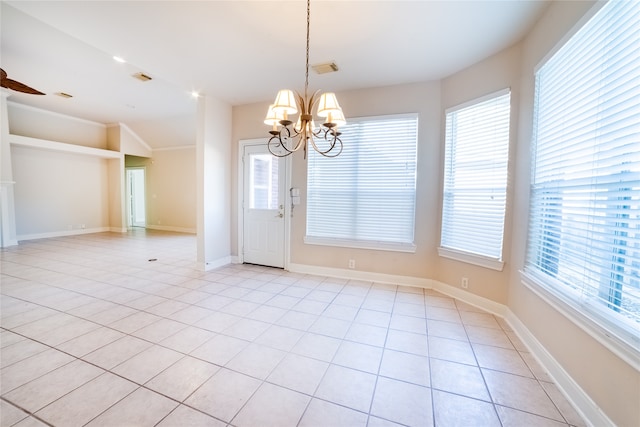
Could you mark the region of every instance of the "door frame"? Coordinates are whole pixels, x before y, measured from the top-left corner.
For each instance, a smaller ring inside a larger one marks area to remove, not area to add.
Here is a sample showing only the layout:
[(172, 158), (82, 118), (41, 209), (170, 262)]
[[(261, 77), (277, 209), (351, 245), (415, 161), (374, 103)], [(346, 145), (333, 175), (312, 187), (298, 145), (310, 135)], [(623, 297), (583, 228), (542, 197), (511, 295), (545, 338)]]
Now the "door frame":
[[(237, 259), (239, 264), (244, 263), (244, 197), (245, 193), (244, 166), (244, 155), (245, 147), (249, 146), (262, 145), (266, 146), (269, 138), (258, 138), (256, 139), (245, 139), (239, 141), (237, 172), (238, 185), (237, 188), (237, 209), (238, 213), (237, 234), (237, 248), (238, 254)], [(284, 157), (285, 175), (285, 192), (283, 200), (284, 208), (284, 243), (284, 261), (283, 263), (285, 271), (289, 269), (290, 257), (290, 250), (291, 204), (291, 197), (290, 193), (291, 183), (291, 156)]]
[[(131, 166), (129, 167), (125, 167), (125, 203), (126, 219), (126, 228), (131, 228), (135, 227), (146, 228), (148, 224), (147, 217), (147, 201), (146, 197), (147, 189), (147, 174), (145, 166)], [(130, 170), (142, 170), (144, 177), (144, 202), (145, 214), (144, 227), (138, 226), (133, 224), (132, 218), (133, 208), (131, 205), (131, 199), (132, 195), (130, 185)]]

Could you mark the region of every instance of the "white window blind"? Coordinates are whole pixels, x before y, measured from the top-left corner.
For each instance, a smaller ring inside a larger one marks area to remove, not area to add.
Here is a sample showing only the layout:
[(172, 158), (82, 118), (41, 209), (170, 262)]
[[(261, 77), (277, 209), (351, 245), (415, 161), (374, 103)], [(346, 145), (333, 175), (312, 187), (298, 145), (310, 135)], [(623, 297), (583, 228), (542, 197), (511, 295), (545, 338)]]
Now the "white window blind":
[(311, 149), (308, 158), (307, 230), (305, 242), (390, 249), (406, 250), (413, 245), (414, 235), (417, 146), (417, 114), (351, 119), (340, 130), (345, 149), (337, 158), (325, 158)]
[(506, 90), (446, 111), (445, 156), (442, 215), (441, 248), (449, 249), (495, 260), (502, 260), (503, 237), (508, 171), (510, 111), (510, 90)]
[(559, 296), (620, 337), (634, 337), (636, 349), (640, 338), (640, 1), (610, 1), (537, 71), (534, 112), (532, 181), (530, 199), (530, 217), (527, 260), (524, 271), (539, 284)]

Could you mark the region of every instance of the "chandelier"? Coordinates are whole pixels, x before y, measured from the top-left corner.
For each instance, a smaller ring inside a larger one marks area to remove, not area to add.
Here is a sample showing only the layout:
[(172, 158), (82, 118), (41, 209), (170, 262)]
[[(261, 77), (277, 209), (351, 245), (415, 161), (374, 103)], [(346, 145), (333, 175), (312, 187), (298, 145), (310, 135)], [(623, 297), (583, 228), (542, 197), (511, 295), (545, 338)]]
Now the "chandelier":
[[(272, 126), (271, 137), (268, 142), (268, 149), (274, 156), (285, 157), (302, 148), (306, 154), (309, 145), (320, 154), (326, 157), (336, 157), (342, 152), (343, 144), (339, 136), (338, 126), (347, 123), (334, 93), (322, 93), (318, 99), (319, 90), (308, 96), (310, 27), (310, 0), (307, 1), (306, 52), (304, 97), (298, 93), (287, 89), (279, 91), (274, 102), (269, 107), (264, 123)], [(322, 124), (319, 128), (315, 129), (312, 111), (317, 104), (317, 115), (322, 118)], [(291, 121), (289, 115), (298, 113), (300, 112), (296, 122)]]

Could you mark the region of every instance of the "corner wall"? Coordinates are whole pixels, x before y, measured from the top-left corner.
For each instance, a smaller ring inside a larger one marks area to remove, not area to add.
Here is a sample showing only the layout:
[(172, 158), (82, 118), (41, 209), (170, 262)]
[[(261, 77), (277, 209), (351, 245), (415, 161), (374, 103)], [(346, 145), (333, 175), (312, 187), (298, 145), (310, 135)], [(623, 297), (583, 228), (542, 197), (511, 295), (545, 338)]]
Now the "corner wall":
[[(530, 175), (530, 145), (532, 130), (534, 91), (534, 68), (578, 25), (584, 25), (585, 15), (591, 15), (594, 2), (563, 2), (552, 3), (539, 22), (522, 43), (522, 54), (520, 76), (520, 116), (516, 151), (513, 202), (513, 227), (508, 305), (511, 311), (539, 342), (567, 376), (564, 382), (559, 384), (568, 391), (577, 386), (586, 393), (582, 402), (575, 402), (582, 405), (594, 404), (617, 426), (640, 426), (640, 373), (605, 346), (523, 285), (519, 273), (524, 264), (526, 249)], [(597, 411), (586, 415), (593, 420), (599, 415)]]

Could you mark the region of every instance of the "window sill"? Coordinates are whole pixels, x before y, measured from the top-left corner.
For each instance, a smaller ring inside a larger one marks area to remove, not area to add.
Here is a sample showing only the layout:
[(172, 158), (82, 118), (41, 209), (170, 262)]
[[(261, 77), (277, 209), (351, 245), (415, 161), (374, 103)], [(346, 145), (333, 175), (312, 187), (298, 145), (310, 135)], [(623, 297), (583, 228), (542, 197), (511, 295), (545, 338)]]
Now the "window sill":
[(342, 239), (337, 239), (305, 236), (304, 241), (305, 244), (326, 246), (373, 250), (390, 251), (397, 252), (416, 253), (416, 244), (382, 242), (374, 241), (362, 241)]
[(504, 267), (504, 262), (499, 260), (475, 254), (464, 252), (442, 247), (438, 247), (438, 255), (442, 257), (451, 259), (498, 271), (502, 271)]
[(613, 353), (640, 372), (640, 335), (629, 332), (598, 315), (596, 311), (588, 306), (578, 303), (563, 293), (553, 289), (541, 279), (524, 271), (520, 271), (521, 283), (577, 326)]

